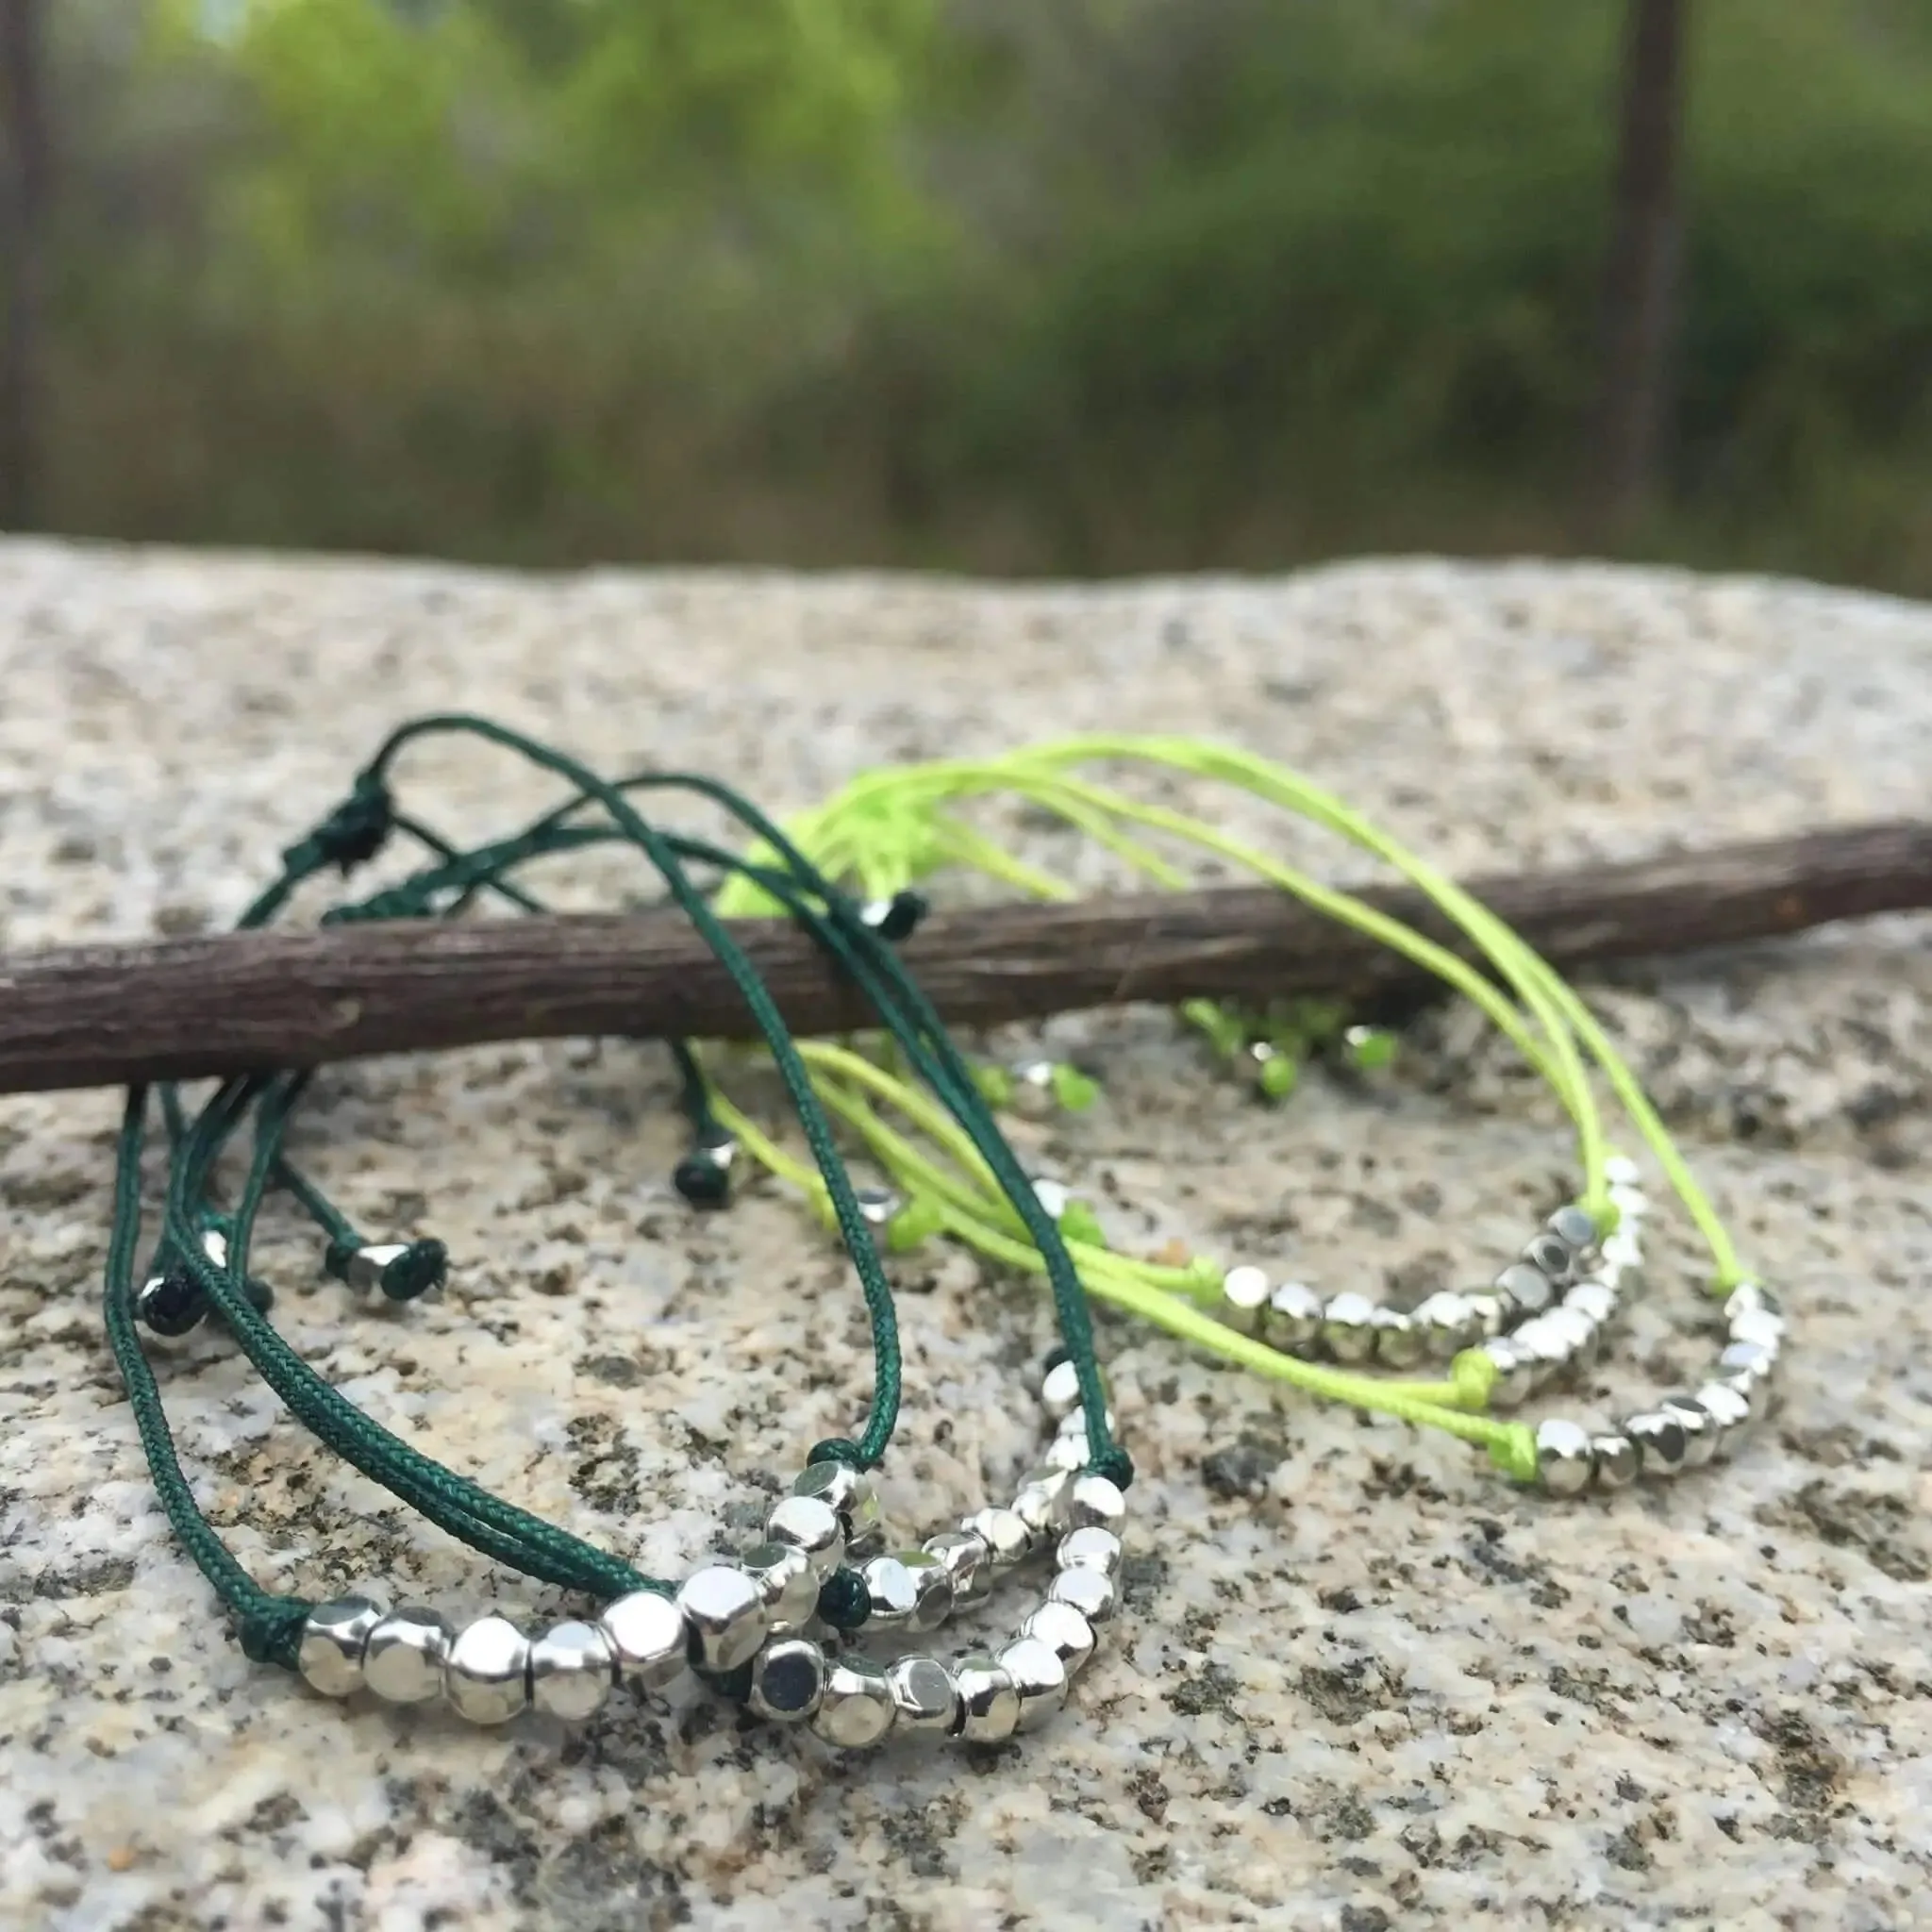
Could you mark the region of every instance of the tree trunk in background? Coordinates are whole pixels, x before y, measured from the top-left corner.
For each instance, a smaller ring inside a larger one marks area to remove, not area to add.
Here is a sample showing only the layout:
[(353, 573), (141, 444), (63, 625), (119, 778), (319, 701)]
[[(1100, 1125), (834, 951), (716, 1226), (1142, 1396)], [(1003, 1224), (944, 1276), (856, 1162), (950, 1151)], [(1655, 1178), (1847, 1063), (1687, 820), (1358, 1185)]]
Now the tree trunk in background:
[(1682, 118), (1687, 0), (1629, 0), (1619, 115), (1619, 142), (1610, 247), (1604, 288), (1602, 387), (1588, 488), (1600, 533), (1610, 538), (1628, 528), (1654, 496), (1664, 441), (1668, 357), (1674, 325), (1679, 238), (1677, 171)]
[(42, 0), (0, 0), (0, 106), (5, 142), (0, 163), (0, 275), (4, 275), (5, 311), (0, 320), (0, 530), (30, 527), (41, 509), (41, 381), (39, 351), (45, 282), (48, 142), (43, 87)]

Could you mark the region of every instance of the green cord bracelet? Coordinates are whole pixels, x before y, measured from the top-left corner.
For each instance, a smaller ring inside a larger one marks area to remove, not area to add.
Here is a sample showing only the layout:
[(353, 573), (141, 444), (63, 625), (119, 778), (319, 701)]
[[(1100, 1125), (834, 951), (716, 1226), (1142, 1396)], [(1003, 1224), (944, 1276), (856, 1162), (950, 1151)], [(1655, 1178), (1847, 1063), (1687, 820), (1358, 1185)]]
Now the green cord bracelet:
[[(874, 1742), (902, 1707), (901, 1690), (859, 1659), (835, 1664), (777, 1608), (850, 1623), (833, 1598), (886, 1628), (901, 1615), (923, 1628), (1063, 1530), (1060, 1563), (1049, 1599), (998, 1659), (968, 1658), (941, 1680), (958, 1707), (957, 1735), (991, 1739), (1059, 1698), (1111, 1607), (1123, 1494), (1106, 1469), (1130, 1474), (1112, 1441), (1076, 1276), (1060, 1250), (1076, 1321), (1063, 1324), (1073, 1401), (1048, 1392), (1050, 1411), (1064, 1422), (1095, 1394), (1094, 1415), (1055, 1443), (1079, 1449), (1027, 1474), (1010, 1509), (991, 1508), (914, 1551), (868, 1563), (856, 1607), (840, 1555), (864, 1556), (876, 1510), (854, 1456), (835, 1455), (809, 1467), (767, 1523), (775, 1541), (733, 1565), (700, 1570), (675, 1595), (421, 1457), (344, 1403), (281, 1342), (243, 1288), (254, 1224), (271, 1185), (282, 1186), (328, 1234), (331, 1272), (367, 1276), (373, 1251), (283, 1157), (283, 1138), (308, 1075), (225, 1082), (191, 1123), (172, 1089), (162, 1093), (172, 1168), (162, 1250), (316, 1437), (452, 1533), (526, 1574), (616, 1599), (594, 1625), (565, 1624), (532, 1644), (502, 1618), (487, 1618), (457, 1636), (428, 1611), (385, 1612), (358, 1598), (317, 1606), (258, 1591), (237, 1567), (192, 1504), (133, 1325), (132, 1266), (146, 1095), (129, 1095), (109, 1275), (110, 1336), (171, 1521), (190, 1553), (237, 1612), (249, 1654), (296, 1666), (318, 1688), (340, 1693), (365, 1684), (400, 1702), (441, 1689), (459, 1712), (493, 1723), (529, 1701), (566, 1716), (584, 1715), (617, 1674), (650, 1690), (686, 1661), (770, 1717), (808, 1718), (836, 1743)], [(805, 878), (762, 868), (758, 882), (788, 903), (876, 999), (900, 1045), (980, 1146), (991, 1170), (1018, 1177), (1020, 1219), (1046, 1248), (1059, 1244), (943, 1028), (864, 920), (792, 855)], [(572, 762), (480, 721), (453, 718), (405, 727), (321, 830), (285, 854), (285, 875), (250, 908), (246, 923), (260, 924), (283, 908), (303, 874), (375, 856), (374, 800), (387, 798), (386, 760), (423, 729), (469, 729), (534, 757), (608, 806), (623, 802)], [(738, 869), (737, 857), (658, 834), (626, 807), (611, 813), (617, 833), (642, 846), (703, 929), (704, 905), (680, 869), (686, 855)], [(251, 1110), (256, 1146), (241, 1198), (211, 1246), (208, 1189), (216, 1162)], [(487, 888), (531, 908), (539, 903), (508, 882), (503, 854), (463, 855), (423, 828), (424, 842), (444, 861), (439, 887), (460, 872), (464, 893)], [(824, 1131), (818, 1180), (836, 1223), (841, 1184), (858, 1215), (842, 1163)], [(735, 807), (759, 838), (782, 840), (776, 828), (710, 782), (658, 777)], [(430, 893), (391, 891), (344, 913), (425, 913)], [(896, 1385), (875, 1408), (868, 1442), (896, 1412)], [(386, 1256), (376, 1280), (389, 1292), (398, 1255), (441, 1246), (420, 1243)], [(799, 1059), (800, 1114), (809, 1132), (815, 1102)], [(779, 1024), (770, 1043), (776, 1058), (792, 1045)], [(703, 1077), (680, 1045), (687, 1086)]]

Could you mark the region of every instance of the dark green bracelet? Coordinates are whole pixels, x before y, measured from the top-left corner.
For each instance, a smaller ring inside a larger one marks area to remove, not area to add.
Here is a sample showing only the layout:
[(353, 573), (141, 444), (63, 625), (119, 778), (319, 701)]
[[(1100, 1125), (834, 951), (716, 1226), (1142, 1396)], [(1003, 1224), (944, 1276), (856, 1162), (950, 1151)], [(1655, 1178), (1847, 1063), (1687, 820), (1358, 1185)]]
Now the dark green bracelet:
[[(973, 1738), (998, 1737), (1058, 1705), (1112, 1606), (1127, 1461), (1114, 1445), (1083, 1298), (1060, 1241), (946, 1034), (891, 948), (916, 917), (916, 903), (867, 913), (834, 889), (752, 807), (711, 780), (657, 774), (612, 788), (561, 755), (477, 719), (426, 719), (394, 735), (335, 814), (286, 854), (282, 875), (242, 922), (266, 924), (314, 874), (371, 859), (397, 828), (414, 834), (438, 862), (406, 881), (329, 917), (425, 917), (461, 910), (484, 891), (533, 910), (540, 906), (510, 875), (525, 865), (611, 839), (638, 844), (737, 981), (790, 1088), (871, 1312), (877, 1372), (873, 1410), (858, 1441), (823, 1443), (767, 1522), (768, 1541), (735, 1562), (707, 1565), (674, 1591), (423, 1457), (345, 1402), (278, 1340), (247, 1270), (254, 1221), (271, 1186), (281, 1186), (324, 1230), (328, 1272), (403, 1301), (441, 1280), (446, 1260), (439, 1242), (368, 1243), (283, 1157), (283, 1140), (308, 1074), (258, 1075), (224, 1084), (192, 1122), (164, 1090), (171, 1155), (166, 1224), (155, 1274), (138, 1297), (131, 1287), (147, 1096), (129, 1095), (107, 1296), (108, 1329), (162, 1501), (184, 1545), (237, 1614), (249, 1654), (295, 1666), (319, 1689), (341, 1695), (364, 1686), (398, 1703), (442, 1696), (466, 1716), (496, 1723), (531, 1705), (567, 1718), (590, 1715), (619, 1681), (657, 1691), (691, 1667), (773, 1717), (804, 1720), (840, 1744), (873, 1743), (896, 1723)], [(1055, 1416), (1074, 1419), (1007, 1509), (986, 1509), (917, 1549), (890, 1556), (868, 1475), (891, 1438), (900, 1396), (896, 1323), (872, 1228), (784, 1025), (755, 973), (685, 870), (690, 861), (745, 873), (735, 856), (657, 830), (635, 810), (626, 792), (675, 786), (701, 792), (780, 854), (755, 876), (855, 977), (905, 1054), (981, 1149), (1062, 1277), (1054, 1283), (1065, 1346), (1044, 1391)], [(533, 1641), (495, 1615), (456, 1633), (435, 1613), (344, 1598), (322, 1607), (259, 1591), (193, 1507), (136, 1330), (137, 1308), (153, 1328), (175, 1333), (211, 1310), (316, 1438), (452, 1534), (524, 1573), (607, 1600), (595, 1623), (564, 1623)], [(430, 731), (464, 731), (517, 752), (575, 786), (576, 797), (520, 836), (466, 853), (391, 808), (388, 770), (408, 741)], [(917, 1653), (881, 1664), (840, 1653), (840, 1628), (923, 1634), (1051, 1542), (1063, 1558), (1048, 1599), (1008, 1650), (947, 1665)], [(690, 1049), (675, 1044), (697, 1143), (678, 1177), (687, 1196), (722, 1195), (729, 1157)], [(210, 1202), (209, 1180), (224, 1149), (252, 1115), (254, 1154), (238, 1206), (224, 1215)]]

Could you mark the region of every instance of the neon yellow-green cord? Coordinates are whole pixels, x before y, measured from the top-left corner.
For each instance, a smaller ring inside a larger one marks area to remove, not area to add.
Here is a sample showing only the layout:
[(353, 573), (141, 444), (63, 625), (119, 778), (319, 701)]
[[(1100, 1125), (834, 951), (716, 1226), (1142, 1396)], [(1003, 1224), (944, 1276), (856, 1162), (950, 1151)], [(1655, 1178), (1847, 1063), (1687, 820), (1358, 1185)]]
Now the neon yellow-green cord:
[[(1422, 966), (1475, 1004), (1553, 1089), (1576, 1128), (1584, 1205), (1606, 1229), (1616, 1220), (1607, 1182), (1607, 1143), (1584, 1061), (1593, 1060), (1710, 1248), (1719, 1292), (1745, 1277), (1728, 1237), (1632, 1074), (1578, 996), (1532, 948), (1475, 899), (1342, 802), (1296, 774), (1243, 752), (1183, 739), (1090, 737), (1028, 747), (997, 759), (947, 761), (867, 774), (785, 829), (827, 872), (844, 871), (869, 896), (885, 897), (948, 863), (965, 866), (1035, 897), (1069, 899), (1072, 885), (1014, 857), (943, 808), (974, 795), (1008, 792), (1054, 814), (1143, 875), (1170, 889), (1187, 883), (1187, 874), (1125, 828), (1132, 824), (1170, 836), (1241, 866)], [(1535, 1474), (1534, 1432), (1466, 1412), (1486, 1407), (1496, 1367), (1480, 1349), (1458, 1356), (1445, 1383), (1382, 1380), (1322, 1368), (1242, 1336), (1194, 1307), (1219, 1291), (1221, 1270), (1200, 1258), (1183, 1269), (1136, 1260), (1086, 1241), (1069, 1241), (1084, 1283), (1093, 1293), (1216, 1354), (1317, 1395), (1405, 1417), (1486, 1445), (1498, 1463), (1526, 1480)], [(898, 1186), (927, 1208), (918, 1224), (942, 1227), (991, 1257), (1037, 1272), (1040, 1260), (976, 1154), (946, 1115), (899, 1074), (851, 1048), (814, 1043), (803, 1049), (826, 1103), (858, 1135)], [(1067, 765), (1124, 759), (1228, 783), (1332, 830), (1403, 874), (1491, 961), (1516, 1001), (1464, 959), (1400, 920), (1178, 811), (1136, 801), (1066, 772)], [(811, 1192), (817, 1176), (788, 1158), (720, 1099), (720, 1117), (762, 1166)], [(720, 912), (741, 915), (774, 910), (756, 888), (737, 878), (721, 894)], [(935, 1146), (929, 1155), (880, 1118), (873, 1100), (897, 1112)], [(1194, 1018), (1214, 1031), (1220, 1008), (1196, 1001)]]

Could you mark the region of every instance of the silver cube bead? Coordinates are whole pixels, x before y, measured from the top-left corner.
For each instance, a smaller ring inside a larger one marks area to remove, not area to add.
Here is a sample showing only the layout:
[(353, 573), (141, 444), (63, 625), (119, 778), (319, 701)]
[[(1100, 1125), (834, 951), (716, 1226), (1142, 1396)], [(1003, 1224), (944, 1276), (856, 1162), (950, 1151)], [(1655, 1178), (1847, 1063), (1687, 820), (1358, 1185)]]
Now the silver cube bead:
[(1018, 1483), (1011, 1507), (1026, 1525), (1034, 1544), (1049, 1541), (1069, 1525), (1072, 1486), (1075, 1479), (1072, 1473), (1048, 1465), (1040, 1465), (1024, 1473)]
[(869, 1596), (868, 1628), (882, 1631), (900, 1629), (922, 1633), (940, 1627), (952, 1608), (952, 1588), (944, 1567), (939, 1558), (924, 1551), (908, 1551), (869, 1559), (860, 1573)]
[(1562, 1288), (1576, 1278), (1578, 1257), (1575, 1251), (1560, 1238), (1545, 1229), (1532, 1238), (1521, 1252), (1521, 1262), (1541, 1272), (1554, 1287)]
[(1527, 1378), (1528, 1392), (1533, 1393), (1557, 1377), (1568, 1366), (1569, 1358), (1566, 1344), (1561, 1335), (1552, 1324), (1553, 1310), (1522, 1324), (1509, 1337), (1515, 1356)]
[(406, 1242), (361, 1246), (349, 1256), (344, 1270), (346, 1285), (358, 1291), (368, 1292), (379, 1290), (383, 1274), (388, 1266), (409, 1251)]
[(1641, 1180), (1616, 1180), (1609, 1181), (1609, 1204), (1627, 1221), (1641, 1221), (1650, 1210), (1650, 1195)]
[(1599, 1278), (1590, 1277), (1567, 1291), (1562, 1304), (1564, 1307), (1576, 1309), (1599, 1327), (1607, 1325), (1617, 1310), (1618, 1297), (1615, 1291)]
[(1285, 1352), (1302, 1352), (1313, 1346), (1321, 1336), (1324, 1311), (1323, 1297), (1311, 1287), (1296, 1280), (1277, 1284), (1271, 1291), (1267, 1317), (1267, 1333), (1275, 1347)]
[(1083, 1434), (1071, 1436), (1057, 1436), (1044, 1452), (1042, 1461), (1047, 1466), (1074, 1474), (1086, 1469), (1091, 1453)]
[(330, 1697), (348, 1697), (362, 1687), (364, 1652), (370, 1636), (382, 1617), (381, 1607), (359, 1595), (348, 1595), (313, 1607), (306, 1620), (298, 1645), (297, 1661), (299, 1672), (310, 1687)]
[(770, 1618), (757, 1581), (734, 1566), (714, 1563), (693, 1573), (679, 1589), (676, 1600), (689, 1630), (694, 1662), (714, 1673), (729, 1672), (751, 1660), (769, 1635)]
[(1559, 1207), (1545, 1222), (1545, 1230), (1560, 1241), (1577, 1257), (1587, 1256), (1596, 1249), (1600, 1236), (1594, 1218), (1577, 1202)]
[(1663, 1398), (1657, 1406), (1659, 1410), (1677, 1419), (1684, 1428), (1686, 1440), (1685, 1467), (1690, 1468), (1703, 1467), (1713, 1458), (1719, 1444), (1720, 1429), (1711, 1414), (1690, 1393), (1674, 1393)]
[(1624, 1421), (1623, 1431), (1636, 1445), (1640, 1454), (1640, 1473), (1650, 1479), (1674, 1476), (1684, 1469), (1690, 1444), (1683, 1423), (1680, 1417), (1658, 1409), (1634, 1414)]
[(847, 1556), (847, 1542), (840, 1514), (832, 1505), (819, 1496), (795, 1494), (779, 1500), (768, 1512), (765, 1524), (767, 1541), (797, 1548), (807, 1558), (814, 1574), (824, 1583)]
[(1515, 1309), (1506, 1297), (1491, 1288), (1468, 1292), (1464, 1297), (1470, 1305), (1477, 1329), (1476, 1342), (1499, 1337), (1507, 1325), (1515, 1316)]
[(1572, 1369), (1587, 1369), (1597, 1360), (1600, 1341), (1598, 1324), (1580, 1307), (1566, 1302), (1541, 1318), (1546, 1329), (1564, 1347), (1567, 1365)]
[(1372, 1324), (1374, 1338), (1374, 1358), (1383, 1365), (1394, 1369), (1405, 1369), (1419, 1363), (1423, 1355), (1423, 1340), (1416, 1330), (1409, 1313), (1385, 1306), (1376, 1307)]
[(1768, 1289), (1755, 1282), (1742, 1282), (1733, 1289), (1724, 1301), (1723, 1312), (1727, 1323), (1745, 1311), (1767, 1313), (1781, 1318), (1785, 1312), (1780, 1298)]
[(673, 1600), (653, 1591), (637, 1591), (617, 1599), (604, 1608), (597, 1621), (613, 1652), (619, 1680), (644, 1693), (661, 1693), (676, 1682), (689, 1668), (691, 1635), (681, 1611)]
[(883, 1232), (904, 1206), (903, 1198), (891, 1189), (880, 1187), (869, 1187), (856, 1190), (855, 1196), (860, 1216), (877, 1238)]
[(1606, 1264), (1612, 1264), (1625, 1271), (1640, 1271), (1642, 1265), (1643, 1254), (1640, 1233), (1634, 1224), (1627, 1224), (1613, 1231), (1602, 1243), (1601, 1257)]
[(1446, 1360), (1485, 1338), (1480, 1313), (1468, 1296), (1452, 1291), (1437, 1291), (1426, 1297), (1411, 1311), (1411, 1323), (1422, 1341), (1423, 1352), (1432, 1360)]
[[(1058, 1424), (1057, 1435), (1062, 1439), (1073, 1438), (1084, 1443), (1087, 1436), (1087, 1414), (1084, 1405), (1074, 1407)], [(1104, 1423), (1110, 1435), (1116, 1428), (1118, 1420), (1110, 1404), (1103, 1411)]]
[(444, 1665), (444, 1690), (451, 1707), (473, 1723), (491, 1725), (508, 1722), (527, 1708), (530, 1642), (525, 1633), (507, 1618), (491, 1614), (473, 1622), (458, 1635), (451, 1645)]
[[(1076, 1367), (1071, 1359), (1061, 1359), (1043, 1375), (1041, 1387), (1041, 1400), (1054, 1423), (1059, 1423), (1073, 1410), (1080, 1406), (1082, 1399)], [(1105, 1374), (1101, 1375), (1101, 1391), (1111, 1400)]]
[(1079, 1611), (1066, 1603), (1048, 1601), (1030, 1612), (1022, 1627), (1022, 1635), (1049, 1643), (1059, 1657), (1069, 1678), (1076, 1674), (1091, 1657), (1098, 1643), (1094, 1628)]
[(1607, 1180), (1613, 1186), (1639, 1187), (1641, 1181), (1641, 1172), (1637, 1163), (1626, 1155), (1611, 1152), (1604, 1162)]
[(934, 1657), (915, 1654), (900, 1657), (887, 1668), (886, 1676), (898, 1724), (903, 1728), (951, 1733), (960, 1719), (959, 1690), (947, 1668)]
[(925, 1541), (923, 1549), (938, 1559), (951, 1581), (955, 1605), (962, 1606), (977, 1602), (989, 1594), (992, 1580), (991, 1557), (987, 1544), (977, 1536), (964, 1530), (942, 1532)]
[(826, 1687), (828, 1669), (826, 1659), (818, 1643), (794, 1635), (775, 1638), (765, 1643), (755, 1657), (748, 1701), (753, 1711), (770, 1721), (793, 1724), (808, 1722), (820, 1708)]
[(815, 1615), (822, 1583), (806, 1552), (792, 1544), (768, 1542), (752, 1546), (739, 1559), (739, 1566), (757, 1582), (766, 1606), (773, 1634), (802, 1628)]
[(1556, 1287), (1550, 1275), (1541, 1267), (1520, 1259), (1502, 1271), (1495, 1279), (1494, 1290), (1516, 1313), (1524, 1317), (1534, 1317), (1551, 1306), (1556, 1299)]
[(1755, 1341), (1736, 1341), (1728, 1344), (1720, 1354), (1713, 1380), (1727, 1382), (1757, 1401), (1757, 1391), (1770, 1385), (1777, 1367), (1778, 1350)]
[(1748, 1432), (1755, 1418), (1749, 1397), (1733, 1386), (1721, 1383), (1705, 1383), (1694, 1391), (1698, 1404), (1712, 1419), (1718, 1429), (1718, 1443), (1715, 1459), (1726, 1457)]
[(1222, 1291), (1222, 1318), (1228, 1324), (1249, 1334), (1260, 1334), (1265, 1326), (1272, 1286), (1264, 1270), (1253, 1265), (1241, 1265), (1229, 1270), (1224, 1279)]
[(380, 1617), (370, 1632), (363, 1657), (363, 1680), (368, 1689), (388, 1702), (400, 1705), (423, 1704), (442, 1694), (444, 1664), (454, 1634), (448, 1622), (433, 1609), (407, 1606)]
[(1482, 1353), (1490, 1358), (1495, 1371), (1490, 1392), (1490, 1404), (1494, 1408), (1507, 1410), (1519, 1407), (1532, 1393), (1541, 1365), (1530, 1354), (1520, 1349), (1513, 1336), (1497, 1336), (1482, 1343)]
[(1322, 1334), (1323, 1346), (1335, 1360), (1345, 1363), (1360, 1363), (1369, 1360), (1375, 1348), (1374, 1320), (1377, 1307), (1366, 1297), (1349, 1291), (1331, 1297), (1325, 1304)]
[(1579, 1494), (1590, 1487), (1595, 1474), (1595, 1458), (1590, 1433), (1574, 1422), (1549, 1418), (1539, 1424), (1536, 1433), (1539, 1474), (1543, 1488), (1552, 1494), (1565, 1496)]
[(879, 1743), (892, 1728), (896, 1710), (884, 1669), (868, 1659), (851, 1656), (833, 1664), (826, 1674), (818, 1707), (808, 1723), (812, 1733), (824, 1741), (846, 1749), (866, 1748)]
[(1072, 1191), (1064, 1182), (1046, 1176), (1030, 1177), (1036, 1199), (1048, 1219), (1058, 1224), (1074, 1197)]
[(1056, 1564), (1058, 1569), (1087, 1568), (1096, 1570), (1108, 1578), (1117, 1578), (1124, 1557), (1123, 1542), (1117, 1532), (1099, 1526), (1086, 1526), (1072, 1530), (1060, 1540), (1056, 1552)]
[(1069, 1604), (1086, 1617), (1090, 1624), (1098, 1625), (1108, 1621), (1113, 1614), (1117, 1599), (1117, 1589), (1112, 1577), (1098, 1569), (1078, 1565), (1059, 1569), (1048, 1592), (1048, 1601)]
[(530, 1643), (528, 1667), (530, 1700), (535, 1708), (568, 1722), (583, 1722), (595, 1714), (606, 1703), (616, 1681), (616, 1656), (608, 1638), (599, 1625), (573, 1620), (556, 1624)]
[(988, 1507), (974, 1513), (960, 1524), (961, 1530), (976, 1537), (987, 1545), (991, 1574), (994, 1578), (1023, 1562), (1035, 1547), (1033, 1537), (1024, 1521), (1010, 1508)]
[(980, 1653), (961, 1658), (953, 1672), (959, 1697), (959, 1715), (953, 1734), (969, 1741), (1003, 1741), (1017, 1730), (1021, 1713), (1020, 1697), (1011, 1676), (994, 1657)]
[(1125, 1520), (1126, 1505), (1124, 1493), (1112, 1480), (1097, 1474), (1088, 1474), (1074, 1477), (1069, 1491), (1069, 1525), (1074, 1528), (1094, 1526), (1118, 1533)]
[(1727, 1318), (1727, 1331), (1730, 1341), (1755, 1343), (1776, 1351), (1782, 1348), (1786, 1336), (1786, 1324), (1782, 1316), (1762, 1308), (1744, 1307)]
[(1592, 1436), (1591, 1442), (1597, 1488), (1606, 1491), (1618, 1491), (1628, 1487), (1636, 1480), (1640, 1471), (1640, 1452), (1629, 1437), (1620, 1432), (1607, 1432)]
[(809, 1465), (792, 1483), (792, 1495), (823, 1501), (837, 1512), (849, 1560), (857, 1561), (882, 1550), (888, 1532), (872, 1476), (842, 1462), (827, 1461)]
[(996, 1661), (1012, 1681), (1020, 1705), (1017, 1727), (1022, 1733), (1039, 1727), (1064, 1706), (1069, 1687), (1069, 1674), (1056, 1649), (1043, 1640), (1023, 1636), (998, 1652)]

